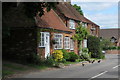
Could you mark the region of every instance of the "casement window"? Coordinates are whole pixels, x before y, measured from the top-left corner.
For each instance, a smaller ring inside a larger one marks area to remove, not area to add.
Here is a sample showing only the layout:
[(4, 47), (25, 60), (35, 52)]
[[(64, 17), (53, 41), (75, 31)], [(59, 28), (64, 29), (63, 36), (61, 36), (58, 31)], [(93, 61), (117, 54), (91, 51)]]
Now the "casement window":
[(71, 38), (70, 41), (70, 50), (74, 50), (74, 42)]
[(85, 48), (87, 48), (87, 39), (84, 39), (83, 42)]
[(71, 29), (75, 29), (75, 21), (73, 20), (69, 20), (69, 28)]
[(83, 27), (87, 28), (87, 23), (82, 23), (82, 27)]
[(87, 23), (85, 23), (85, 28), (87, 28)]
[(54, 49), (62, 49), (63, 47), (63, 35), (61, 34), (54, 34), (54, 41), (55, 39)]
[(64, 37), (64, 49), (70, 49), (70, 37)]
[(40, 32), (40, 43), (39, 47), (45, 47), (45, 33), (44, 32)]

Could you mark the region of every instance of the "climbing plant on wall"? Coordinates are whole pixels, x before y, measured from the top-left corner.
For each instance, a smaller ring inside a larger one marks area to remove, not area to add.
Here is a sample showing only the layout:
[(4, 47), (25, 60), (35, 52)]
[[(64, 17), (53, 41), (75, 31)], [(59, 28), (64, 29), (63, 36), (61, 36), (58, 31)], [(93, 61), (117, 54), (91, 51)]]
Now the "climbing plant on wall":
[(81, 49), (81, 44), (82, 40), (86, 39), (89, 33), (88, 33), (87, 29), (80, 24), (79, 23), (78, 27), (77, 27), (75, 32), (77, 33), (73, 36), (73, 39), (78, 41), (78, 45), (80, 51)]

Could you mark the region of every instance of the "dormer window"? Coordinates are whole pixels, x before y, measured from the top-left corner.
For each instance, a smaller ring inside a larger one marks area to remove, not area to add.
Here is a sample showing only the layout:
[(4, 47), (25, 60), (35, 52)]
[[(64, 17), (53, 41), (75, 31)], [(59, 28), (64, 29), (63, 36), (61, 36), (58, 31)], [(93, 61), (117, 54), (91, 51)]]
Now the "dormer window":
[(69, 28), (71, 29), (75, 29), (75, 21), (73, 20), (69, 20)]
[(114, 43), (114, 41), (115, 43), (117, 39), (115, 37), (111, 37), (110, 41)]
[(82, 26), (83, 27), (87, 28), (87, 23), (81, 22), (80, 23)]

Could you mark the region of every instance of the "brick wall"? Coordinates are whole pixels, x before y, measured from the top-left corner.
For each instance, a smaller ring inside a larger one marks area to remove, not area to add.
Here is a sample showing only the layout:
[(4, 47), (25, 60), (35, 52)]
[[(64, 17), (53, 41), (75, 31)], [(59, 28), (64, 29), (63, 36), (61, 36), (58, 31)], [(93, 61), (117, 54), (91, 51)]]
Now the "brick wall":
[(106, 53), (109, 54), (120, 54), (120, 50), (107, 50)]

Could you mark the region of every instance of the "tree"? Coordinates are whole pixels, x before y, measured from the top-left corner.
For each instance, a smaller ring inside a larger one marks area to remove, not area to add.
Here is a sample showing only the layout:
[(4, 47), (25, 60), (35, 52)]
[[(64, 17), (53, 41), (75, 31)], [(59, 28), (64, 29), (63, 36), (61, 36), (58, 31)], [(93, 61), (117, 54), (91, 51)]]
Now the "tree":
[(12, 8), (17, 7), (17, 9), (20, 5), (20, 8), (22, 4), (24, 11), (25, 9), (26, 15), (27, 16), (34, 18), (32, 17), (36, 16), (36, 13), (40, 12), (39, 16), (40, 15), (41, 17), (44, 13), (44, 8), (47, 8), (47, 11), (50, 11), (51, 8), (55, 8), (55, 5), (59, 3), (55, 2), (54, 3), (52, 2), (23, 2), (19, 3), (19, 6), (17, 2), (13, 2), (9, 3), (8, 2), (4, 2), (2, 6), (3, 6), (3, 11), (4, 15), (12, 6)]
[(104, 51), (105, 50), (109, 47), (112, 47), (113, 45), (113, 43), (108, 39), (101, 39), (101, 43), (100, 41), (101, 45), (101, 47)]
[(83, 12), (80, 6), (76, 5), (75, 3), (73, 6), (80, 14), (84, 16)]
[(7, 3), (9, 2), (3, 2), (2, 6), (3, 14), (2, 19), (2, 23), (4, 27), (3, 28), (3, 37), (9, 37), (10, 35), (10, 27), (27, 27), (36, 26), (34, 17), (35, 17), (38, 12), (39, 12), (39, 16), (45, 15), (44, 14), (44, 9), (45, 7), (47, 11), (51, 11), (49, 10), (56, 7), (54, 6), (58, 4), (55, 2), (56, 3), (50, 2), (20, 2), (19, 4), (16, 2)]
[(76, 32), (74, 36), (73, 35), (73, 39), (78, 41), (78, 44), (79, 50), (82, 50), (81, 46), (81, 42), (85, 39), (87, 38), (88, 34), (88, 33), (87, 29), (80, 24), (79, 23), (78, 27), (77, 27), (75, 32)]
[(88, 43), (87, 43), (89, 51), (92, 53), (91, 56), (93, 58), (103, 58), (104, 55), (102, 53), (100, 43), (100, 39), (98, 37), (89, 35), (88, 38)]

